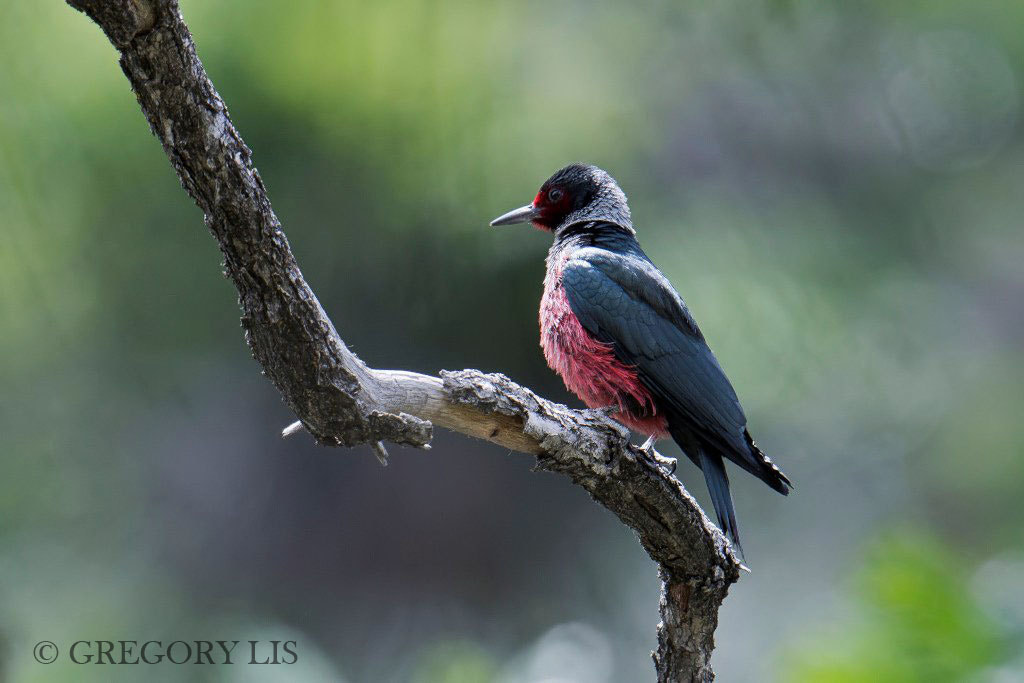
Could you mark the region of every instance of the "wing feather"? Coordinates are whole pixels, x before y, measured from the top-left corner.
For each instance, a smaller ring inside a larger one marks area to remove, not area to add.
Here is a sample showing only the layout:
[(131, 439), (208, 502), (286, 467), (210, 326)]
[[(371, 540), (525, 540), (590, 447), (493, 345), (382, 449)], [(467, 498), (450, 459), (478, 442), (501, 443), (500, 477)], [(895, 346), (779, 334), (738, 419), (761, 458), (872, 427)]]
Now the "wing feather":
[(571, 308), (585, 329), (603, 342), (612, 344), (619, 359), (636, 368), (644, 384), (693, 432), (747, 469), (761, 470), (762, 464), (745, 444), (746, 419), (734, 390), (681, 298), (665, 277), (642, 253), (620, 254), (596, 247), (587, 247), (576, 251), (563, 267), (562, 281)]

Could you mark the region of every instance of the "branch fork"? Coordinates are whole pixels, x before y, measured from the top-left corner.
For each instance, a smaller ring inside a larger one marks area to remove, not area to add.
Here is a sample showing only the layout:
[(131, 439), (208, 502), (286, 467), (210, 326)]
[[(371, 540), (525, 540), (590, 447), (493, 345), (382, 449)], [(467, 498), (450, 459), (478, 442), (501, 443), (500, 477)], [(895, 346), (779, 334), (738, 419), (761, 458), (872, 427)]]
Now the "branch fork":
[[(207, 77), (176, 0), (66, 0), (95, 21), (120, 53), (120, 64), (155, 135), (159, 139), (186, 192), (196, 201), (223, 255), (225, 272), (238, 291), (245, 337), (257, 362), (305, 427), (322, 444), (340, 446), (369, 444), (381, 462), (387, 462), (384, 441), (427, 448), (435, 425), (536, 456), (539, 469), (565, 474), (634, 531), (643, 547), (659, 567), (662, 589), (655, 667), (658, 681), (712, 681), (710, 661), (719, 608), (741, 567), (725, 539), (675, 477), (629, 441), (629, 432), (599, 411), (578, 411), (542, 398), (502, 375), (470, 370), (429, 375), (367, 367), (343, 342), (299, 269), (245, 143), (232, 124), (226, 106)], [(285, 435), (299, 430), (294, 424), (285, 429)]]

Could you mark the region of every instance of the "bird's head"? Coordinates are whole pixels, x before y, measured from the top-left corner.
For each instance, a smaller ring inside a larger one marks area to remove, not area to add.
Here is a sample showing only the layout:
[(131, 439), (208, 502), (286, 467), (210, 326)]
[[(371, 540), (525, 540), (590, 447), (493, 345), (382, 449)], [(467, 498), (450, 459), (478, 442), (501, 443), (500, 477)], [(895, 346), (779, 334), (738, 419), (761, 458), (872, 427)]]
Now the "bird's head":
[(612, 177), (600, 168), (575, 162), (559, 170), (542, 184), (532, 203), (504, 214), (490, 222), (490, 226), (502, 226), (529, 222), (539, 229), (557, 233), (563, 228), (584, 221), (599, 220), (612, 222), (632, 231), (630, 212), (625, 195)]

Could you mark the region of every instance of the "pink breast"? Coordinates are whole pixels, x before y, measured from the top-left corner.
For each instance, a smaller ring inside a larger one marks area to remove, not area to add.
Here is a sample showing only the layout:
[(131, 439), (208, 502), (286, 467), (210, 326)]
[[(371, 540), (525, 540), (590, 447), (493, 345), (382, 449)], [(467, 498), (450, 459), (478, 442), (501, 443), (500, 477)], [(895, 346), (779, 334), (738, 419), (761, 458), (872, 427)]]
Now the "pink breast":
[(549, 265), (540, 310), (541, 344), (547, 364), (561, 376), (567, 388), (578, 396), (590, 408), (617, 406), (618, 412), (613, 417), (634, 431), (649, 435), (665, 436), (667, 432), (665, 416), (658, 413), (653, 397), (641, 383), (634, 369), (616, 359), (610, 346), (595, 339), (585, 330), (571, 309), (561, 282), (561, 272), (565, 257)]

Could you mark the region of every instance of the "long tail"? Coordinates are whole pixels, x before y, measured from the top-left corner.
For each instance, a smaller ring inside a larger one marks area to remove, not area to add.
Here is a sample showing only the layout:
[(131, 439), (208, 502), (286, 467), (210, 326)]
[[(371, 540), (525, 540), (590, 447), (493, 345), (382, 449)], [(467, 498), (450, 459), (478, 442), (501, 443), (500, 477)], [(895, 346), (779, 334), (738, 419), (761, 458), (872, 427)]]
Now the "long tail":
[(722, 457), (716, 453), (709, 453), (700, 448), (699, 455), (699, 465), (704, 474), (719, 526), (728, 537), (740, 559), (744, 559), (734, 508), (729, 486), (729, 481)]
[(683, 429), (670, 429), (670, 434), (686, 455), (704, 474), (719, 527), (730, 540), (736, 553), (742, 561), (744, 558), (737, 525), (734, 507), (729, 486), (729, 481), (722, 456), (717, 451), (705, 447), (691, 434)]

